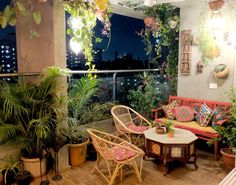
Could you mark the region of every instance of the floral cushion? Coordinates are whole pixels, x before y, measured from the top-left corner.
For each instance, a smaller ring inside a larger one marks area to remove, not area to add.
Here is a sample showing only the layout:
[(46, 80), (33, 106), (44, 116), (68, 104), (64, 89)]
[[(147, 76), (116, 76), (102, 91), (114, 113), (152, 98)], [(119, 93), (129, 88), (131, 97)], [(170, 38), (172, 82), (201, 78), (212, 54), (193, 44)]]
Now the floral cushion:
[(225, 112), (222, 108), (222, 107), (219, 106), (214, 109), (214, 113), (212, 119), (212, 125), (214, 126), (218, 124), (216, 123), (222, 120), (226, 120), (227, 118), (227, 116)]
[(209, 123), (213, 115), (213, 112), (204, 102), (201, 106), (201, 107), (197, 115), (196, 114), (196, 119), (198, 123), (202, 126), (208, 126)]
[(114, 146), (111, 150), (111, 154), (115, 160), (119, 161), (123, 161), (132, 157), (136, 155), (134, 151), (128, 149), (128, 148), (132, 149), (128, 144), (124, 144), (123, 146), (127, 147), (127, 149), (123, 148), (119, 146)]
[(139, 132), (142, 133), (150, 127), (146, 126), (136, 126), (136, 125), (132, 123), (128, 125), (128, 128), (133, 131), (135, 132)]
[(163, 105), (162, 108), (164, 111), (167, 118), (173, 120), (175, 119), (175, 116), (173, 111), (174, 109), (175, 108), (179, 106), (179, 102), (176, 100), (173, 101), (173, 102), (167, 105)]
[(194, 112), (192, 108), (187, 106), (179, 106), (181, 107), (177, 107), (174, 109), (174, 113), (177, 121), (186, 122), (192, 121), (194, 118)]

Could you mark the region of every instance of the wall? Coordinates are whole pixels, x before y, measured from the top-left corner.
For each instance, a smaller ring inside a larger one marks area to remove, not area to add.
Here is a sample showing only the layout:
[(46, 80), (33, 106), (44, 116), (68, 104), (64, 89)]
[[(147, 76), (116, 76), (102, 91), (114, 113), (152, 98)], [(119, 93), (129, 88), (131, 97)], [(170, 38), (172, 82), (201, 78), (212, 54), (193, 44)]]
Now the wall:
[[(192, 98), (213, 100), (224, 101), (229, 101), (225, 94), (232, 86), (236, 87), (236, 68), (235, 70), (236, 64), (236, 50), (231, 46), (226, 46), (226, 44), (221, 44), (221, 56), (215, 59), (203, 68), (203, 73), (196, 73), (196, 66), (197, 62), (201, 60), (201, 55), (199, 51), (198, 46), (192, 46), (191, 67), (191, 71), (190, 75), (180, 75), (180, 67), (179, 65), (178, 86), (178, 96), (188, 97)], [(199, 32), (200, 24), (201, 13), (205, 11), (209, 11), (207, 2), (202, 0), (196, 4), (191, 6), (191, 5), (181, 8), (180, 15), (181, 19), (180, 22), (180, 30), (184, 30), (188, 29), (192, 30), (192, 33), (196, 33)], [(216, 65), (221, 63), (226, 64), (230, 69), (230, 73), (227, 79), (223, 80), (224, 79), (216, 79), (213, 75), (213, 70)], [(217, 89), (210, 89), (209, 86), (210, 83), (216, 83), (218, 87)], [(225, 12), (227, 7), (229, 7), (226, 3), (222, 9), (222, 13)], [(231, 4), (234, 3), (234, 7), (236, 4), (236, 0), (232, 0)], [(234, 17), (235, 22), (236, 21), (236, 17)], [(181, 49), (181, 42), (180, 47)]]

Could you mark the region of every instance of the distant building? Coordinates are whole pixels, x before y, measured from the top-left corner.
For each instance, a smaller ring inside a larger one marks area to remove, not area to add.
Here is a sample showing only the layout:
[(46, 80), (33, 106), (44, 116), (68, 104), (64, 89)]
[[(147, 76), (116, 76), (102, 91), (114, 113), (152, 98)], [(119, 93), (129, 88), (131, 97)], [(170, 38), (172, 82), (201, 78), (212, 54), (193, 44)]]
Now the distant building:
[(16, 49), (16, 45), (15, 38), (12, 38), (16, 36), (12, 34), (13, 35), (8, 35), (1, 39), (0, 37), (0, 72), (3, 73), (15, 73), (17, 70), (17, 62)]
[(80, 69), (84, 64), (84, 58), (82, 54), (80, 54), (76, 55), (72, 50), (68, 49), (67, 48), (66, 57), (67, 67), (70, 69)]
[(97, 63), (102, 62), (103, 58), (102, 57), (102, 49), (100, 48), (96, 48), (95, 51), (94, 58), (94, 62)]

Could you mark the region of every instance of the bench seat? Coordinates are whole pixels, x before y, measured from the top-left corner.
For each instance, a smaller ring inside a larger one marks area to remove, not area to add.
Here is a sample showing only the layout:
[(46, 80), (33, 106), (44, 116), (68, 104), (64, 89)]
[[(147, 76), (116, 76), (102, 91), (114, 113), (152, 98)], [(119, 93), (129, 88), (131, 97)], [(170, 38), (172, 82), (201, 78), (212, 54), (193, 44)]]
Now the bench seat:
[[(173, 124), (175, 127), (189, 130), (197, 134), (198, 132), (203, 133), (212, 134), (214, 136), (218, 135), (216, 130), (215, 130), (210, 126), (205, 127), (198, 125), (200, 124), (195, 121), (187, 122), (180, 122), (176, 120), (173, 120)], [(161, 122), (163, 123), (169, 120), (166, 118), (161, 118), (154, 121), (159, 122)]]
[[(212, 139), (214, 140), (214, 146), (215, 160), (218, 160), (218, 138), (220, 137), (216, 130), (214, 130), (211, 126), (203, 127), (199, 125), (196, 121), (186, 122), (181, 122), (174, 120), (172, 120), (175, 127), (185, 129), (190, 131), (196, 135), (199, 139), (202, 139), (208, 141)], [(221, 107), (222, 110), (227, 114), (230, 110), (232, 104), (228, 102), (223, 102), (208, 100), (204, 100), (189, 98), (174, 96), (169, 96), (169, 103), (171, 103), (175, 100), (177, 100), (179, 104), (179, 106), (186, 106), (190, 107), (194, 109), (194, 106), (199, 105), (200, 107), (203, 103), (207, 105), (210, 109), (214, 111), (216, 107)], [(160, 107), (156, 109), (151, 110), (154, 112), (154, 120), (157, 122), (163, 122), (163, 123), (167, 120), (166, 118), (162, 118), (163, 116), (163, 111), (162, 107)], [(227, 118), (216, 122), (217, 125), (221, 125), (228, 122)], [(211, 124), (212, 123), (208, 124), (211, 125)]]

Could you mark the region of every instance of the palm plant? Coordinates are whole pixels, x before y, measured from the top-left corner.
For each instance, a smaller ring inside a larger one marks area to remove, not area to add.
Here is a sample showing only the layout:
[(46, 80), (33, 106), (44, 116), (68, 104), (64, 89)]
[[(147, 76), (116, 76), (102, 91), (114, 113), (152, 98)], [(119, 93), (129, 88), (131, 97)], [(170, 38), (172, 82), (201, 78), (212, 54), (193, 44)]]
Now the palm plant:
[(20, 146), (24, 155), (30, 157), (39, 157), (42, 151), (47, 145), (49, 138), (55, 133), (56, 125), (56, 118), (61, 116), (61, 108), (64, 103), (64, 96), (58, 96), (56, 92), (58, 85), (58, 78), (62, 77), (63, 75), (59, 68), (54, 67), (49, 69), (45, 71), (41, 77), (41, 81), (38, 85), (34, 84), (27, 84), (20, 80), (15, 84), (9, 84), (3, 81), (0, 82), (0, 103), (1, 101), (0, 110), (0, 143), (13, 142)]
[(107, 113), (110, 109), (113, 104), (108, 102), (109, 103), (94, 103), (94, 99), (97, 95), (99, 88), (99, 80), (95, 79), (91, 79), (85, 76), (71, 84), (69, 88), (70, 90), (68, 94), (68, 115), (67, 120), (68, 126), (66, 130), (62, 130), (61, 134), (67, 137), (69, 143), (73, 143), (73, 144), (82, 142), (87, 135), (86, 129), (80, 126), (87, 124), (96, 120), (101, 120), (108, 117)]

